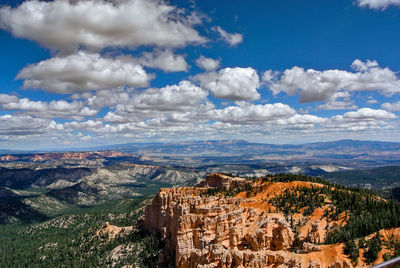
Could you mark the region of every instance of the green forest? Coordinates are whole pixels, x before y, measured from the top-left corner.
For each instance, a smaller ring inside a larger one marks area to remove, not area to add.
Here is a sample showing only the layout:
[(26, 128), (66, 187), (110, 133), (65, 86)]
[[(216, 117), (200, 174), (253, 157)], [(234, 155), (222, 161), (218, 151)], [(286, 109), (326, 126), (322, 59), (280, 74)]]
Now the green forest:
[[(112, 225), (123, 226), (133, 226), (142, 214), (142, 209), (148, 200), (144, 199), (127, 199), (116, 202), (90, 208), (77, 209), (66, 214), (44, 222), (29, 224), (18, 223), (14, 224), (0, 225), (0, 267), (106, 267), (110, 266), (119, 267), (128, 264), (136, 264), (140, 267), (154, 267), (157, 261), (158, 253), (163, 245), (158, 235), (137, 228), (133, 231), (110, 240), (105, 237), (95, 236), (96, 231), (107, 221)], [(113, 249), (121, 245), (120, 257), (114, 261), (110, 256)]]

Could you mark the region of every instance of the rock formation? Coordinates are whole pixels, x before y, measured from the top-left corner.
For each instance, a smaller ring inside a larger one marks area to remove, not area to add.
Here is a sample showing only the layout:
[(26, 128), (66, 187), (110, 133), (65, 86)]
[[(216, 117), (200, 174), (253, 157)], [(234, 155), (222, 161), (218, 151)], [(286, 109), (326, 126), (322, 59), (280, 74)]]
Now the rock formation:
[(219, 190), (227, 190), (231, 188), (241, 188), (252, 184), (252, 182), (242, 178), (236, 177), (233, 178), (229, 176), (218, 173), (213, 173), (215, 174), (208, 175), (205, 180), (196, 185), (196, 187), (214, 187), (218, 189)]
[[(160, 256), (160, 263), (165, 263), (165, 257), (174, 258), (177, 267), (182, 268), (201, 267), (205, 268), (220, 267), (352, 267), (351, 261), (343, 253), (343, 244), (331, 245), (315, 245), (316, 241), (321, 241), (325, 238), (320, 237), (320, 225), (318, 221), (311, 221), (312, 217), (301, 218), (311, 229), (302, 244), (301, 252), (292, 248), (295, 241), (295, 234), (284, 215), (280, 213), (271, 213), (271, 206), (263, 203), (263, 199), (273, 197), (274, 191), (278, 194), (288, 187), (307, 186), (319, 186), (316, 184), (303, 182), (273, 183), (264, 187), (258, 182), (253, 182), (239, 178), (233, 178), (221, 174), (215, 173), (207, 176), (206, 180), (194, 187), (162, 188), (151, 204), (146, 207), (141, 223), (144, 227), (161, 233), (166, 242), (165, 248)], [(210, 194), (209, 189), (216, 189), (227, 192), (229, 188), (244, 187), (251, 183), (257, 193), (249, 197), (242, 192), (233, 196), (221, 194)]]
[(197, 265), (210, 265), (207, 267), (216, 267), (221, 264), (231, 267), (261, 267), (266, 265), (270, 262), (294, 263), (293, 259), (286, 256), (282, 251), (289, 249), (294, 239), (294, 235), (286, 221), (282, 218), (270, 217), (264, 212), (258, 212), (252, 208), (244, 208), (239, 206), (245, 200), (234, 198), (221, 198), (214, 196), (200, 196), (206, 192), (207, 188), (172, 188), (170, 189), (162, 189), (152, 203), (145, 211), (144, 225), (151, 228), (162, 232), (162, 236), (166, 238), (168, 242), (167, 246), (169, 250), (174, 251), (176, 262), (179, 267), (197, 267)]
[(109, 224), (109, 222), (105, 222), (105, 224), (96, 232), (96, 236), (101, 236), (106, 237), (109, 239), (113, 239), (118, 235), (126, 235), (133, 230), (133, 226), (124, 227), (120, 227), (112, 225)]

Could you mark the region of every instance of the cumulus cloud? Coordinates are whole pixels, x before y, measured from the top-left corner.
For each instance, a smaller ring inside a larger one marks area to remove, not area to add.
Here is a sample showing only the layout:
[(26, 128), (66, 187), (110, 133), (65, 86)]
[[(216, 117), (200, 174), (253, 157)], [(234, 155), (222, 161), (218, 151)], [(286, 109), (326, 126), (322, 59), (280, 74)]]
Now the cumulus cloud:
[(126, 114), (109, 113), (110, 118), (116, 116), (110, 125), (99, 120), (90, 120), (83, 122), (69, 122), (64, 124), (64, 128), (68, 131), (82, 131), (94, 133), (103, 137), (114, 137), (136, 139), (150, 139), (174, 140), (178, 139), (219, 137), (223, 135), (230, 138), (255, 137), (263, 138), (267, 135), (269, 139), (281, 139), (293, 135), (297, 136), (301, 133), (310, 137), (321, 135), (330, 135), (334, 133), (359, 133), (354, 135), (362, 135), (390, 129), (389, 121), (397, 117), (387, 111), (364, 108), (329, 118), (325, 118), (309, 114), (299, 114), (290, 106), (281, 103), (258, 105), (248, 103), (247, 105), (226, 107), (222, 109), (213, 108), (207, 111), (191, 110), (179, 112), (153, 114), (146, 114), (146, 118), (141, 118), (137, 121), (127, 120)]
[(58, 124), (52, 120), (39, 118), (35, 118), (28, 115), (13, 115), (7, 114), (0, 117), (0, 135), (5, 136), (25, 136), (43, 134), (48, 134), (51, 132), (59, 131), (63, 130), (63, 124)]
[(218, 32), (221, 37), (221, 39), (227, 43), (231, 46), (235, 46), (243, 41), (243, 37), (242, 34), (236, 33), (229, 33), (223, 29), (219, 26), (213, 28), (215, 30)]
[(194, 105), (198, 104), (205, 99), (208, 94), (205, 90), (193, 84), (189, 81), (182, 81), (177, 85), (169, 85), (165, 87), (159, 89), (155, 88), (148, 89), (135, 96), (132, 97), (130, 104), (134, 109), (145, 110), (149, 110), (168, 111), (185, 110), (192, 109)]
[(7, 104), (9, 103), (16, 102), (20, 99), (17, 96), (5, 94), (0, 94), (0, 104)]
[(285, 104), (279, 103), (274, 104), (256, 105), (252, 104), (245, 106), (229, 106), (223, 109), (218, 109), (208, 112), (207, 115), (210, 119), (214, 119), (225, 123), (238, 124), (250, 124), (259, 123), (276, 120), (282, 118), (287, 118), (296, 114), (296, 111), (289, 106)]
[(218, 69), (218, 68), (220, 65), (220, 60), (216, 60), (211, 58), (204, 57), (202, 54), (196, 61), (196, 65), (201, 68), (207, 71), (212, 71)]
[(104, 118), (105, 121), (118, 123), (136, 121), (163, 116), (163, 115), (176, 112), (181, 113), (203, 109), (208, 110), (214, 108), (214, 105), (207, 101), (208, 92), (188, 81), (182, 81), (176, 85), (170, 85), (160, 88), (150, 88), (140, 92), (135, 92), (129, 95), (129, 99), (122, 103), (116, 105), (115, 111), (110, 111)]
[(367, 7), (371, 9), (379, 9), (383, 10), (390, 6), (391, 5), (396, 6), (400, 6), (400, 0), (357, 0), (356, 2), (358, 6), (363, 7)]
[(333, 117), (334, 120), (357, 121), (371, 121), (388, 120), (396, 118), (396, 115), (390, 112), (384, 110), (378, 109), (364, 108), (362, 108), (356, 111), (352, 111), (348, 112), (343, 115), (338, 115)]
[(170, 50), (156, 50), (152, 53), (148, 52), (143, 53), (143, 56), (137, 61), (142, 65), (147, 67), (160, 69), (166, 72), (172, 72), (187, 71), (189, 67), (183, 55), (176, 55)]
[(391, 127), (390, 121), (398, 117), (394, 114), (385, 110), (377, 109), (365, 108), (361, 108), (355, 111), (346, 112), (345, 114), (341, 115), (337, 115), (332, 117), (324, 123), (322, 131), (329, 133), (333, 132), (340, 133), (351, 132), (355, 133), (356, 132), (360, 133), (362, 132), (366, 133), (372, 131), (375, 133), (378, 131), (383, 131), (386, 129), (392, 128)]
[(69, 119), (82, 120), (86, 117), (96, 116), (97, 111), (85, 106), (84, 103), (75, 101), (71, 102), (68, 102), (64, 100), (54, 100), (50, 102), (37, 101), (33, 101), (27, 98), (18, 99), (17, 97), (3, 94), (6, 100), (8, 96), (9, 97), (14, 97), (16, 98), (9, 98), (9, 102), (2, 102), (1, 106), (3, 110), (10, 110), (23, 111), (31, 116), (35, 117), (44, 118), (64, 118)]
[[(319, 124), (325, 122), (326, 122), (327, 119), (319, 117), (314, 115), (306, 114), (294, 114), (296, 115), (292, 116), (284, 121), (284, 124), (291, 126), (295, 125), (296, 126), (302, 125)], [(277, 122), (281, 122), (283, 121), (279, 121)]]
[(318, 106), (319, 109), (326, 110), (353, 110), (359, 108), (354, 103), (354, 101), (350, 99), (351, 96), (349, 92), (346, 92), (341, 91), (334, 93), (329, 100), (329, 101), (323, 104)]
[(14, 36), (34, 40), (47, 47), (58, 50), (71, 52), (81, 46), (91, 49), (101, 49), (107, 47), (135, 47), (145, 45), (150, 45), (164, 47), (180, 47), (190, 44), (198, 44), (206, 42), (205, 38), (201, 36), (194, 28), (194, 23), (200, 23), (201, 19), (195, 14), (184, 15), (183, 10), (170, 5), (163, 1), (153, 0), (126, 0), (122, 1), (90, 0), (82, 0), (72, 1), (66, 0), (44, 1), (32, 0), (23, 2), (20, 6), (14, 8), (7, 6), (0, 8), (0, 27), (11, 32)]
[(81, 51), (76, 54), (70, 55), (65, 57), (61, 56), (42, 61), (36, 64), (29, 65), (20, 71), (16, 78), (20, 79), (24, 79), (23, 88), (30, 88), (41, 89), (55, 93), (71, 93), (84, 91), (108, 89), (121, 86), (142, 87), (147, 85), (152, 76), (146, 73), (145, 70), (131, 59), (126, 57), (116, 58), (106, 58), (99, 55)]
[(306, 70), (296, 66), (290, 69), (285, 70), (282, 75), (274, 74), (273, 76), (271, 71), (267, 71), (263, 76), (264, 81), (275, 95), (282, 92), (292, 95), (299, 94), (301, 103), (320, 101), (327, 101), (331, 100), (335, 93), (341, 90), (346, 91), (368, 91), (377, 90), (387, 95), (391, 95), (400, 92), (400, 81), (396, 74), (388, 68), (381, 68), (376, 61), (369, 61), (363, 62), (357, 59), (352, 64), (353, 72), (341, 70), (331, 70), (319, 71), (311, 69)]
[(78, 122), (74, 121), (70, 122), (66, 122), (64, 125), (64, 128), (70, 131), (79, 130), (89, 131), (94, 133), (98, 133), (102, 128), (106, 127), (101, 121), (97, 120), (90, 120), (92, 119), (82, 122)]
[(75, 99), (85, 99), (88, 106), (93, 107), (98, 110), (104, 107), (108, 107), (112, 108), (117, 104), (124, 104), (128, 103), (131, 96), (137, 90), (130, 88), (115, 88), (110, 90), (99, 90), (94, 93), (88, 92), (81, 94), (74, 94), (73, 97)]
[(394, 112), (395, 111), (400, 111), (400, 101), (392, 103), (386, 103), (382, 104), (382, 108), (388, 111)]
[(201, 86), (206, 89), (210, 90), (213, 96), (219, 98), (224, 99), (228, 99), (234, 101), (255, 100), (261, 97), (257, 90), (260, 86), (260, 82), (259, 77), (255, 69), (249, 67), (245, 68), (236, 67), (234, 68), (225, 68), (217, 72), (210, 72), (202, 74), (197, 75), (192, 79), (200, 81)]

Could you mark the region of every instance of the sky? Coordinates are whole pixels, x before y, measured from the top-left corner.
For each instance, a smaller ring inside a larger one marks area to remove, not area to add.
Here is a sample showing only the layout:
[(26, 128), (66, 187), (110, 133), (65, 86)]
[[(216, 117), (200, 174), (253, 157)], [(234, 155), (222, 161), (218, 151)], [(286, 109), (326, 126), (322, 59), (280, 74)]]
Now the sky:
[(39, 1), (1, 0), (0, 6), (0, 149), (42, 149), (83, 148), (101, 145), (137, 142), (172, 142), (194, 140), (244, 139), (248, 141), (278, 144), (289, 143), (293, 144), (344, 139), (400, 141), (400, 30), (400, 0), (337, 0), (333, 1), (307, 0), (194, 0), (190, 1), (134, 0), (69, 0)]

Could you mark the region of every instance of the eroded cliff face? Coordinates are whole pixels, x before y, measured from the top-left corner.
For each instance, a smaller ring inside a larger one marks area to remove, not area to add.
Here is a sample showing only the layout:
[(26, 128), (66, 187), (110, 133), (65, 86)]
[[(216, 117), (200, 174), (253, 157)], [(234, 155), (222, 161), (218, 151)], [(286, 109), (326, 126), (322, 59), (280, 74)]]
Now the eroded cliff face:
[[(280, 192), (286, 188), (299, 186), (293, 182), (286, 184), (279, 183), (264, 187), (259, 187), (259, 192), (251, 197), (246, 196), (243, 192), (232, 196), (208, 194), (211, 186), (225, 191), (233, 187), (244, 187), (251, 182), (255, 188), (260, 185), (256, 182), (252, 182), (219, 174), (212, 174), (207, 176), (205, 181), (194, 187), (166, 188), (161, 189), (150, 205), (146, 207), (142, 223), (145, 228), (158, 231), (166, 241), (165, 253), (160, 255), (160, 266), (163, 266), (163, 259), (167, 256), (175, 256), (176, 267), (314, 267), (352, 267), (351, 261), (343, 253), (343, 245), (316, 245), (307, 241), (323, 240), (323, 229), (327, 223), (320, 224), (318, 213), (303, 218), (299, 215), (295, 215), (303, 224), (303, 229), (309, 226), (304, 239), (302, 254), (295, 253), (291, 249), (295, 239), (294, 232), (283, 214), (272, 212), (274, 208), (263, 203), (267, 196), (271, 197), (273, 192)], [(306, 182), (299, 182), (304, 186)]]
[(231, 177), (223, 174), (217, 173), (212, 173), (214, 174), (207, 175), (205, 180), (196, 185), (196, 187), (203, 188), (214, 187), (218, 189), (219, 190), (227, 190), (230, 188), (242, 188), (248, 185), (254, 184), (250, 181), (243, 178), (237, 177)]
[(219, 198), (215, 196), (200, 196), (208, 190), (204, 188), (173, 188), (171, 189), (162, 189), (151, 205), (145, 209), (145, 226), (160, 231), (163, 237), (167, 238), (167, 248), (175, 254), (176, 264), (180, 267), (199, 267), (199, 265), (209, 265), (203, 267), (215, 267), (222, 264), (228, 267), (261, 267), (277, 260), (289, 264), (295, 262), (291, 258), (287, 258), (280, 251), (289, 249), (294, 240), (294, 235), (284, 218), (270, 217), (264, 212), (259, 213), (255, 209), (240, 207), (241, 203), (246, 201), (240, 198)]

